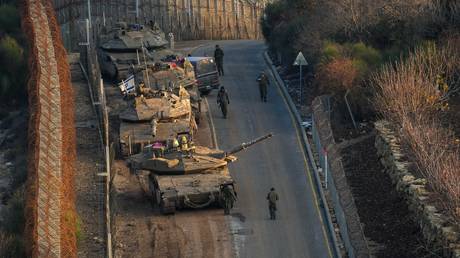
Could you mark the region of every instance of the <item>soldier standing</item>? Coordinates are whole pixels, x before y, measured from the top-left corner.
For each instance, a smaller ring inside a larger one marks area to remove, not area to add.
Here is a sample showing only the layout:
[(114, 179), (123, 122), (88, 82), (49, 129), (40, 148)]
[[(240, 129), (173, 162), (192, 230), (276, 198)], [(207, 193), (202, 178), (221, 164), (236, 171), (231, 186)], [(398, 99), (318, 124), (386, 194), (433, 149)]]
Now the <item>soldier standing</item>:
[(227, 117), (227, 107), (229, 103), (229, 98), (227, 93), (224, 87), (222, 86), (219, 91), (217, 97), (217, 103), (220, 107), (224, 118), (226, 119)]
[(237, 198), (234, 189), (229, 185), (222, 185), (221, 188), (221, 193), (224, 209), (224, 214), (226, 215), (230, 214), (230, 210), (232, 209)]
[(266, 199), (268, 200), (269, 209), (270, 217), (271, 220), (275, 220), (276, 218), (276, 209), (277, 211), (276, 202), (277, 202), (279, 198), (277, 193), (276, 193), (274, 188), (272, 187), (267, 195)]
[(267, 88), (269, 84), (269, 81), (264, 71), (262, 71), (257, 81), (259, 82), (259, 89), (260, 93), (261, 101), (266, 102), (267, 102)]
[(223, 63), (224, 52), (223, 51), (219, 46), (220, 45), (216, 45), (216, 47), (214, 53), (214, 59), (215, 59), (218, 70), (219, 76), (224, 76)]

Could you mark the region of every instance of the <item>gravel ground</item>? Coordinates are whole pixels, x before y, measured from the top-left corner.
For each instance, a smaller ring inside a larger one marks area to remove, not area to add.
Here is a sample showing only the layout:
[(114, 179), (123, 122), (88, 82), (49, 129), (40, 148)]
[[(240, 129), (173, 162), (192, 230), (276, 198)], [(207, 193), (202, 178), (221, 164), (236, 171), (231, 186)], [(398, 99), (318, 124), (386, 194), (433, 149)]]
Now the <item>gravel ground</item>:
[(364, 232), (369, 241), (372, 250), (378, 258), (440, 257), (435, 254), (432, 254), (430, 249), (424, 242), (422, 234), (416, 222), (412, 220), (406, 203), (398, 194), (389, 177), (383, 170), (382, 166), (378, 159), (374, 145), (375, 139), (374, 135), (361, 141), (342, 150), (342, 156), (348, 183), (352, 191), (361, 221), (363, 224)]
[(78, 243), (78, 257), (105, 257), (105, 233), (104, 208), (103, 204), (104, 196), (104, 187), (103, 178), (96, 176), (103, 169), (104, 159), (99, 136), (99, 132), (96, 126), (97, 124), (91, 105), (91, 101), (89, 96), (88, 87), (79, 67), (75, 62), (71, 63), (72, 81), (74, 91), (75, 107), (76, 138), (77, 142), (77, 159), (75, 180), (76, 190), (76, 204), (77, 210), (81, 223), (81, 231)]

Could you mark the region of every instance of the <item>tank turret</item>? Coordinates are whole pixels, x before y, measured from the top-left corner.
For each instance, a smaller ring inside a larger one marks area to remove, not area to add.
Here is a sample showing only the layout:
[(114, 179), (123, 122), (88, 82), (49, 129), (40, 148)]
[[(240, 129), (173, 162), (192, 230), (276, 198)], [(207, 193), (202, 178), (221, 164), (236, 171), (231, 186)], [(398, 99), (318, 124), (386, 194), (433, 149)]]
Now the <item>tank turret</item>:
[(272, 137), (272, 134), (268, 134), (247, 143), (243, 143), (233, 148), (227, 152), (221, 150), (208, 148), (201, 146), (193, 146), (185, 150), (173, 150), (160, 155), (157, 153), (153, 152), (147, 148), (144, 152), (131, 156), (128, 161), (132, 169), (137, 170), (147, 170), (159, 175), (179, 175), (186, 174), (209, 173), (216, 173), (227, 169), (227, 164), (236, 160), (237, 158), (233, 155), (247, 148), (271, 137)]
[(202, 208), (214, 205), (223, 206), (223, 201), (221, 191), (223, 185), (229, 185), (235, 190), (234, 181), (229, 172), (228, 167), (228, 162), (237, 160), (233, 155), (255, 144), (271, 137), (272, 133), (246, 143), (243, 143), (226, 152), (225, 151), (198, 146), (189, 146), (184, 150), (175, 150), (164, 153), (162, 148), (159, 152), (158, 146), (153, 150), (149, 148), (143, 153), (131, 156), (129, 161), (131, 168), (139, 174), (148, 175), (150, 192), (154, 203), (159, 206), (163, 214), (174, 213), (177, 209), (190, 208), (195, 209)]
[(154, 24), (151, 26), (147, 26), (139, 24), (129, 24), (121, 22), (116, 25), (113, 29), (102, 38), (101, 48), (107, 51), (111, 51), (134, 52), (144, 47), (149, 50), (166, 47), (168, 43), (165, 36), (164, 32), (160, 29), (158, 25)]

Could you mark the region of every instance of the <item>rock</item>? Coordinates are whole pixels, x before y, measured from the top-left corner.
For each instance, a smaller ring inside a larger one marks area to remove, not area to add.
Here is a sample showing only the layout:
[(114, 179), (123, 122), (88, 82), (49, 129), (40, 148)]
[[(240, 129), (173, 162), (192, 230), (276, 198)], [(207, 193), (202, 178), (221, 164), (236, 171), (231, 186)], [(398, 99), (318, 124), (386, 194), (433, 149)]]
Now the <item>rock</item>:
[(453, 250), (452, 258), (460, 258), (460, 248), (458, 249)]
[(5, 165), (7, 168), (10, 168), (14, 166), (15, 165), (11, 162), (6, 162)]
[[(401, 148), (399, 138), (393, 134), (391, 129), (386, 121), (379, 121), (375, 123), (375, 128), (378, 132), (375, 143), (375, 146), (378, 152), (380, 162), (385, 167), (385, 171), (396, 185), (396, 188), (403, 198), (407, 200), (408, 207), (414, 219), (418, 221), (425, 239), (429, 244), (445, 250), (444, 255), (450, 258), (460, 258), (460, 233), (457, 227), (449, 222), (450, 220), (434, 206), (427, 203), (430, 199), (428, 190), (425, 186), (427, 185), (427, 180), (423, 178), (417, 178), (410, 172), (410, 162), (399, 162), (400, 159), (405, 156)], [(460, 215), (460, 207), (456, 212)]]
[(401, 177), (396, 181), (398, 181), (397, 186), (398, 187), (402, 189), (405, 188), (415, 179), (413, 175), (409, 174), (401, 174)]
[(94, 237), (93, 240), (98, 243), (102, 243), (105, 242), (101, 239), (97, 237)]
[(442, 227), (441, 231), (447, 241), (451, 242), (455, 242), (459, 240), (458, 236), (458, 232), (456, 232), (454, 228), (450, 226), (448, 227)]

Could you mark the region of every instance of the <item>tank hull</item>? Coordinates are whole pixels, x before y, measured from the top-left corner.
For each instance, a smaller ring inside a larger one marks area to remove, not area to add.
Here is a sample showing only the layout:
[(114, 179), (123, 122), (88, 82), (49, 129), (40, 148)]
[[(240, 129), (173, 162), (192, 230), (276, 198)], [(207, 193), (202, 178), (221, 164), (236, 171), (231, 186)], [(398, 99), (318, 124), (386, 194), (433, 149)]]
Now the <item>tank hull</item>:
[(170, 214), (175, 213), (176, 210), (187, 209), (199, 209), (212, 206), (218, 207), (222, 207), (222, 198), (220, 194), (220, 187), (223, 185), (233, 185), (234, 181), (228, 173), (227, 166), (221, 170), (214, 173), (167, 176), (162, 176), (151, 173), (149, 177), (149, 186), (152, 198), (154, 204), (158, 206), (163, 214)]

